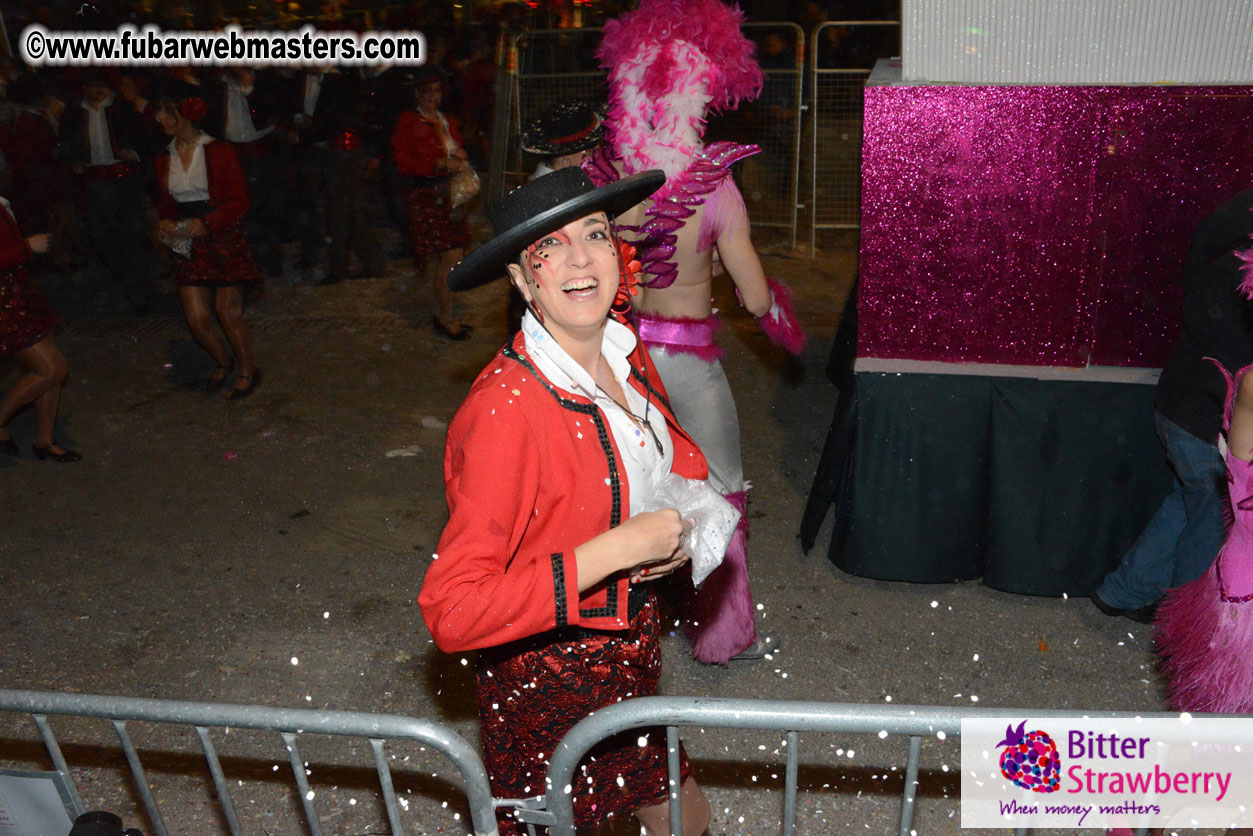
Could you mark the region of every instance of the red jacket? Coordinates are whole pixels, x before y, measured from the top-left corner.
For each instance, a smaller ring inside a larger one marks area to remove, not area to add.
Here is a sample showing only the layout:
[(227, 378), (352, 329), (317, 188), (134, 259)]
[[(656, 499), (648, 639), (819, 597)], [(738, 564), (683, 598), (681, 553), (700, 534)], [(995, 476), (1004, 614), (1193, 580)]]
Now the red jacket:
[[(236, 149), (229, 142), (212, 140), (203, 145), (210, 200), (213, 210), (200, 219), (211, 232), (222, 232), (237, 225), (250, 208), (250, 199), (246, 181), (239, 163)], [(158, 194), (158, 209), (161, 219), (173, 219), (178, 217), (177, 205), (167, 189), (172, 150), (168, 150), (155, 158)]]
[[(391, 147), (396, 170), (400, 175), (426, 177), (441, 173), (437, 167), (437, 162), (447, 156), (437, 124), (414, 110), (405, 110), (397, 119), (391, 137)], [(462, 145), (462, 138), (453, 120), (447, 118), (450, 136), (458, 145)]]
[[(629, 513), (629, 494), (618, 467), (620, 457), (604, 414), (586, 398), (565, 395), (535, 371), (519, 333), (479, 375), (449, 428), (445, 460), (446, 497), (451, 515), (418, 597), (424, 619), (437, 645), (446, 652), (492, 647), (568, 625), (605, 630), (626, 630), (629, 581), (624, 572), (616, 574), (579, 595), (575, 547), (619, 524)], [(674, 447), (672, 471), (687, 478), (708, 478), (704, 455), (673, 418), (659, 377), (646, 352), (639, 346), (630, 358), (633, 371), (630, 384), (643, 394), (651, 388), (651, 404), (664, 415)]]
[(0, 274), (31, 260), (33, 254), (13, 215), (0, 204)]

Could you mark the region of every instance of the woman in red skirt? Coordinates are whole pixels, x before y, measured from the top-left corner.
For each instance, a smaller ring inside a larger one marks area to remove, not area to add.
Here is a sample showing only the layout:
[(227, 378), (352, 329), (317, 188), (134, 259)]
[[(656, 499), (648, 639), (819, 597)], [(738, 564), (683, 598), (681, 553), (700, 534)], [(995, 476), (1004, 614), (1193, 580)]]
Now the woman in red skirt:
[(421, 67), (415, 76), (416, 109), (404, 111), (397, 119), (391, 138), (391, 147), (396, 170), (403, 180), (409, 236), (413, 258), (419, 273), (427, 268), (431, 255), (438, 258), (432, 277), (432, 285), (437, 305), (433, 323), (438, 331), (453, 340), (468, 340), (470, 327), (454, 319), (452, 311), (452, 293), (446, 281), (451, 270), (462, 258), (469, 240), (469, 225), (464, 206), (453, 206), (449, 183), (454, 174), (469, 167), (468, 156), (461, 144), (461, 135), (455, 124), (439, 111), (442, 95), (442, 78), (435, 69)]
[[(579, 720), (618, 701), (654, 693), (660, 676), (662, 626), (650, 582), (687, 564), (684, 522), (673, 508), (647, 511), (659, 481), (671, 473), (690, 479), (707, 479), (706, 459), (675, 419), (655, 369), (628, 320), (630, 283), (639, 266), (619, 244), (610, 218), (636, 204), (665, 182), (660, 172), (645, 172), (596, 189), (577, 166), (539, 178), (507, 195), (490, 213), (497, 235), (454, 268), (448, 280), (455, 291), (472, 288), (508, 273), (529, 307), (520, 330), (479, 375), (449, 428), (444, 473), (450, 516), (419, 596), (423, 617), (438, 647), (449, 654), (477, 649), (478, 711), (493, 796), (521, 800), (563, 790), (545, 787), (545, 769), (558, 743)], [(651, 727), (608, 738), (588, 753), (571, 788), (577, 827), (587, 830), (619, 815), (635, 814), (649, 836), (670, 833), (666, 733)], [(709, 806), (681, 752), (682, 834), (696, 836), (708, 827)], [(525, 833), (523, 825), (502, 808), (497, 819), (501, 835)]]
[[(209, 393), (221, 390), (236, 360), (240, 368), (229, 399), (236, 400), (249, 396), (260, 382), (249, 331), (243, 317), (244, 288), (263, 279), (240, 223), (250, 205), (247, 187), (234, 146), (205, 135), (198, 125), (208, 112), (203, 100), (194, 96), (178, 103), (165, 101), (158, 105), (157, 119), (165, 133), (173, 138), (166, 153), (159, 155), (155, 162), (159, 195), (159, 236), (178, 254), (177, 279), (180, 302), (192, 334), (218, 364), (205, 385)], [(228, 353), (220, 336), (223, 331), (235, 358)], [(213, 320), (214, 311), (222, 330)]]
[(9, 420), (20, 409), (33, 402), (36, 410), (36, 434), (32, 449), (38, 459), (67, 463), (81, 460), (80, 454), (62, 447), (52, 438), (59, 405), (61, 386), (67, 375), (67, 362), (52, 338), (51, 332), (59, 320), (54, 310), (26, 271), (25, 264), (35, 254), (47, 253), (51, 237), (45, 233), (23, 238), (7, 200), (0, 198), (0, 356), (13, 356), (28, 369), (15, 386), (0, 401), (0, 452), (14, 456), (18, 454), (18, 447), (7, 431)]

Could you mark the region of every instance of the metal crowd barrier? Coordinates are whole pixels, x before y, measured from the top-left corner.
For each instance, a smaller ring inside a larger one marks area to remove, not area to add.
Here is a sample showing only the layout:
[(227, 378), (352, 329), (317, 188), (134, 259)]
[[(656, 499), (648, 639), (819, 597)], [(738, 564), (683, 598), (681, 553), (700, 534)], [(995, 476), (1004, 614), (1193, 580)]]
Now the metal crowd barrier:
[[(223, 815), (232, 836), (242, 832), (230, 789), (209, 730), (216, 728), (274, 731), (282, 738), (311, 836), (324, 833), (297, 740), (303, 736), (318, 735), (359, 738), (370, 743), (392, 835), (405, 833), (385, 747), (388, 741), (412, 741), (428, 746), (451, 761), (461, 773), (475, 836), (495, 836), (495, 806), (510, 806), (533, 834), (536, 826), (548, 827), (550, 836), (575, 836), (573, 794), (557, 791), (532, 800), (492, 799), (486, 773), (478, 754), (462, 737), (440, 724), (402, 716), (357, 712), (282, 708), (0, 689), (0, 711), (32, 715), (49, 758), (68, 789), (75, 814), (85, 811), (48, 716), (108, 719), (116, 731), (138, 792), (156, 836), (168, 836), (166, 824), (126, 724), (133, 721), (194, 727), (201, 743)], [(913, 821), (923, 739), (960, 739), (962, 718), (1022, 719), (1177, 718), (1177, 713), (1035, 710), (881, 705), (688, 697), (644, 697), (609, 706), (582, 720), (564, 737), (551, 758), (546, 776), (546, 788), (572, 786), (579, 761), (601, 740), (632, 728), (665, 726), (669, 753), (668, 778), (671, 822), (683, 821), (679, 788), (679, 728), (751, 729), (784, 733), (786, 754), (781, 833), (786, 836), (795, 834), (802, 733), (844, 733), (906, 737), (906, 757), (898, 836), (915, 835)]]
[(403, 834), (399, 805), (385, 748), (388, 741), (410, 741), (426, 745), (450, 760), (461, 772), (475, 836), (493, 836), (496, 832), (494, 806), (485, 769), (476, 751), (460, 736), (441, 724), (403, 716), (345, 711), (299, 709), (0, 689), (0, 711), (31, 714), (50, 759), (67, 786), (76, 815), (85, 812), (68, 765), (48, 720), (50, 715), (108, 719), (118, 736), (134, 782), (156, 836), (167, 836), (166, 824), (126, 724), (133, 721), (194, 727), (208, 764), (222, 813), (232, 836), (243, 833), (227, 780), (209, 730), (216, 728), (276, 731), (282, 738), (311, 836), (322, 836), (322, 826), (299, 747), (299, 738), (315, 735), (361, 738), (370, 744), (392, 834)]
[(810, 161), (809, 204), (812, 208), (810, 248), (812, 253), (818, 229), (858, 229), (860, 225), (860, 171), (863, 113), (863, 88), (877, 59), (900, 54), (900, 21), (827, 21), (816, 27), (811, 36), (810, 69), (812, 156)]
[(923, 738), (960, 738), (962, 718), (1048, 719), (1143, 718), (1177, 719), (1178, 714), (1134, 712), (1038, 710), (876, 705), (716, 698), (667, 697), (642, 697), (611, 705), (581, 721), (565, 736), (550, 760), (546, 783), (550, 791), (540, 809), (519, 808), (517, 816), (530, 824), (548, 826), (550, 836), (574, 836), (573, 795), (550, 789), (571, 786), (578, 763), (597, 742), (620, 732), (646, 726), (666, 726), (669, 759), (668, 770), (670, 821), (682, 822), (679, 782), (679, 727), (754, 729), (786, 732), (786, 760), (781, 833), (785, 836), (794, 836), (800, 756), (800, 732), (836, 732), (908, 737), (907, 752), (898, 836), (911, 836)]

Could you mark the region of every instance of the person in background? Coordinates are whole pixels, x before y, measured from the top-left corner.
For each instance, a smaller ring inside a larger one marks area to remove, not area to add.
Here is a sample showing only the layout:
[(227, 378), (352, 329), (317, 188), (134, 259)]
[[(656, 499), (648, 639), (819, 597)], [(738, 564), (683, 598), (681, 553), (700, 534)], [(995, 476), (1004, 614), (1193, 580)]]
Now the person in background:
[(580, 165), (588, 153), (600, 145), (604, 140), (603, 107), (581, 100), (561, 102), (531, 122), (521, 135), (521, 150), (541, 159), (530, 179), (536, 178), (561, 168)]
[[(667, 183), (645, 206), (634, 208), (621, 219), (625, 238), (639, 246), (646, 276), (634, 301), (640, 335), (673, 399), (675, 413), (708, 458), (711, 483), (741, 512), (740, 525), (721, 565), (696, 592), (683, 615), (694, 658), (707, 664), (764, 659), (780, 646), (776, 638), (757, 633), (747, 567), (747, 484), (742, 469), (738, 416), (714, 336), (719, 324), (710, 299), (717, 258), (731, 277), (741, 302), (772, 341), (799, 355), (805, 340), (782, 282), (767, 278), (751, 240), (747, 212), (731, 171), (732, 164), (757, 152), (759, 148), (724, 141), (705, 145), (702, 140), (709, 109), (729, 109), (759, 93), (764, 77), (753, 56), (754, 46), (741, 32), (742, 13), (716, 0), (644, 0), (638, 8), (607, 24), (597, 57), (610, 74), (607, 144), (582, 164), (597, 184), (640, 171), (659, 167), (667, 173)], [(640, 102), (657, 102), (656, 108), (642, 109)]]
[(49, 252), (50, 236), (46, 233), (23, 237), (8, 201), (0, 197), (0, 356), (15, 357), (27, 370), (14, 387), (0, 399), (0, 452), (10, 456), (17, 456), (20, 450), (6, 428), (17, 410), (33, 403), (36, 410), (36, 433), (31, 450), (38, 459), (69, 463), (81, 460), (81, 455), (58, 444), (54, 437), (62, 384), (67, 377), (67, 361), (53, 340), (52, 331), (60, 319), (29, 275), (24, 265), (35, 255)]
[[(191, 332), (218, 365), (206, 383), (207, 392), (216, 392), (223, 387), (236, 361), (240, 370), (229, 398), (236, 401), (252, 395), (262, 378), (256, 365), (250, 333), (243, 316), (243, 289), (263, 278), (239, 223), (249, 209), (248, 190), (234, 146), (205, 134), (200, 127), (208, 112), (207, 104), (197, 96), (176, 103), (165, 99), (157, 104), (158, 120), (171, 141), (166, 153), (156, 157), (156, 176), (159, 193), (159, 237), (176, 251), (187, 253), (177, 263), (178, 295)], [(234, 355), (228, 354), (213, 318), (214, 312)]]
[(8, 150), (8, 160), (13, 178), (11, 189), (18, 201), (17, 212), (31, 227), (48, 229), (51, 237), (50, 263), (55, 270), (70, 270), (75, 262), (73, 243), (75, 238), (74, 205), (75, 186), (60, 135), (67, 97), (49, 78), (31, 75), (16, 83), (14, 93), (23, 106), (17, 118)]
[[(1247, 365), (1231, 373), (1214, 359), (1210, 377), (1224, 377), (1226, 384), (1221, 435), (1216, 438), (1225, 462), (1225, 508), (1229, 525), (1216, 559), (1198, 579), (1168, 592), (1157, 614), (1155, 639), (1161, 654), (1171, 708), (1176, 711), (1233, 714), (1253, 713), (1253, 479), (1253, 378), (1248, 373), (1253, 366)], [(1253, 247), (1236, 253), (1226, 253), (1218, 259), (1226, 268), (1243, 261), (1240, 296), (1253, 299)], [(1247, 216), (1249, 207), (1240, 199)], [(1244, 242), (1253, 242), (1253, 233)]]
[(449, 183), (455, 173), (469, 169), (468, 155), (461, 145), (459, 129), (440, 110), (443, 93), (443, 74), (431, 67), (421, 67), (413, 74), (414, 108), (400, 113), (391, 136), (391, 150), (397, 173), (403, 178), (410, 245), (418, 275), (431, 268), (430, 260), (434, 257), (431, 281), (437, 308), (432, 320), (436, 331), (454, 341), (470, 339), (470, 327), (454, 318), (451, 292), (446, 280), (454, 265), (462, 259), (470, 237), (468, 220), (464, 207), (454, 206)]
[(281, 147), (274, 135), (279, 120), (284, 90), (279, 77), (273, 72), (238, 66), (229, 68), (220, 82), (211, 88), (210, 115), (207, 124), (210, 133), (235, 145), (249, 190), (252, 205), (244, 219), (245, 233), (259, 263), (269, 276), (282, 275), (282, 206), (284, 195), (282, 188), (282, 166), (277, 154)]
[(1224, 464), (1217, 442), (1223, 421), (1224, 385), (1208, 358), (1233, 371), (1253, 362), (1253, 326), (1248, 302), (1239, 295), (1240, 261), (1235, 252), (1253, 231), (1253, 192), (1251, 188), (1226, 201), (1197, 227), (1192, 236), (1184, 266), (1183, 329), (1159, 377), (1154, 400), (1156, 429), (1175, 479), (1172, 488), (1135, 543), (1090, 597), (1105, 615), (1121, 616), (1143, 623), (1152, 623), (1156, 606), (1167, 591), (1200, 577), (1214, 560), (1223, 539), (1222, 503)]
[(67, 107), (60, 135), (68, 150), (68, 158), (74, 171), (83, 177), (83, 220), (87, 241), (137, 314), (142, 315), (151, 311), (155, 293), (156, 258), (149, 243), (146, 224), (145, 180), (140, 164), (147, 131), (134, 107), (120, 100), (102, 73), (91, 69), (80, 76), (83, 93), (81, 102)]

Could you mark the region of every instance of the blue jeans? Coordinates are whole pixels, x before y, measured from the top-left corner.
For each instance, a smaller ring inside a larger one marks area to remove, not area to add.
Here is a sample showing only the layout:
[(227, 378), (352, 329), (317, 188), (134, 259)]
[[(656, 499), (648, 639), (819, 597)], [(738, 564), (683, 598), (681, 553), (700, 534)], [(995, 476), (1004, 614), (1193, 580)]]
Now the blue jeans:
[(1203, 441), (1156, 413), (1155, 417), (1157, 432), (1175, 476), (1172, 490), (1117, 568), (1106, 577), (1098, 590), (1099, 597), (1113, 607), (1132, 610), (1151, 605), (1160, 599), (1168, 589), (1180, 586), (1202, 575), (1213, 562), (1225, 537), (1222, 509), (1222, 493), (1225, 489), (1225, 467), (1217, 446)]

